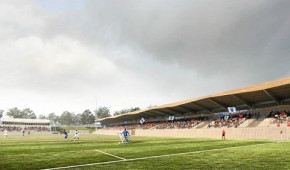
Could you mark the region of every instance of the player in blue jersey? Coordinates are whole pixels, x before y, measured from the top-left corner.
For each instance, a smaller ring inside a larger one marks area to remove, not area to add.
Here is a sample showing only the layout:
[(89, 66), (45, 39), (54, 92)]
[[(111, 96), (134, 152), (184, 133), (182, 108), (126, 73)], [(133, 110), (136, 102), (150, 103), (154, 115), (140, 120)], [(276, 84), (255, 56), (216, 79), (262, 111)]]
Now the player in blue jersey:
[(128, 137), (129, 136), (131, 135), (129, 133), (126, 129), (126, 127), (123, 132), (122, 132), (125, 139), (126, 144), (129, 142)]
[(63, 133), (65, 136), (64, 138), (68, 141), (69, 141), (68, 134), (64, 128)]

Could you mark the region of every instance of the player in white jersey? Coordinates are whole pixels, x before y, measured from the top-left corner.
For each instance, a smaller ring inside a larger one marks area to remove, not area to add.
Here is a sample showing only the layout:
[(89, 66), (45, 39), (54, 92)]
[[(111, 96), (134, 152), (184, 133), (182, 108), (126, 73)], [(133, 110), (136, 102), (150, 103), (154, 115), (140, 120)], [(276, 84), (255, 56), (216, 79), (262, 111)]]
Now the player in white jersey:
[(7, 138), (8, 136), (8, 132), (5, 128), (4, 133), (4, 138)]
[(120, 129), (117, 134), (119, 135), (120, 139), (119, 143), (123, 143), (123, 131)]
[(78, 130), (75, 131), (74, 139), (74, 143), (77, 138), (79, 141), (79, 134), (80, 134)]

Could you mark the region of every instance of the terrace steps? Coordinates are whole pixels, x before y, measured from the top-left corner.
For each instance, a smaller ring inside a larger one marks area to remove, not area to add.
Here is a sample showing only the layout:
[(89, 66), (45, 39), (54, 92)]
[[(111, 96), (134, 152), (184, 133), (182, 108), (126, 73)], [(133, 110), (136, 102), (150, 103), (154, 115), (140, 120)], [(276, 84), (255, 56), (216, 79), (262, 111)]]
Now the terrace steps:
[(201, 123), (194, 127), (194, 129), (198, 129), (207, 128), (207, 126), (210, 122), (211, 124), (211, 121), (204, 121), (206, 122), (201, 122)]
[(262, 119), (253, 119), (255, 120), (251, 122), (247, 127), (256, 127), (261, 123), (263, 122), (264, 118), (260, 118)]
[(245, 119), (245, 123), (244, 121), (240, 126), (239, 124), (238, 128), (243, 128), (247, 127), (254, 121), (256, 120), (254, 119), (247, 119), (246, 121)]
[(269, 127), (271, 123), (272, 124), (273, 124), (274, 118), (267, 118), (263, 120), (257, 127)]

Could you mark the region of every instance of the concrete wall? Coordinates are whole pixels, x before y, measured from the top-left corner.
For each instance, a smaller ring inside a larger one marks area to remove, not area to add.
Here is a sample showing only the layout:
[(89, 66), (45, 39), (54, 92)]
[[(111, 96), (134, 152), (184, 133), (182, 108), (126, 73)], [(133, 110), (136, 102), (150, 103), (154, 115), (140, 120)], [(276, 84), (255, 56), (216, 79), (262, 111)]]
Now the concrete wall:
[[(226, 134), (226, 138), (231, 139), (258, 139), (279, 140), (289, 140), (290, 138), (290, 128), (288, 127), (276, 128), (278, 127), (257, 127), (255, 128), (225, 128)], [(174, 137), (197, 138), (221, 138), (222, 130), (224, 129), (220, 128), (215, 128), (217, 129), (169, 129), (139, 130), (135, 130), (135, 136), (147, 136), (168, 137)], [(111, 135), (117, 135), (117, 130), (98, 130), (94, 133), (96, 134)], [(284, 131), (282, 135), (280, 135), (280, 130)]]

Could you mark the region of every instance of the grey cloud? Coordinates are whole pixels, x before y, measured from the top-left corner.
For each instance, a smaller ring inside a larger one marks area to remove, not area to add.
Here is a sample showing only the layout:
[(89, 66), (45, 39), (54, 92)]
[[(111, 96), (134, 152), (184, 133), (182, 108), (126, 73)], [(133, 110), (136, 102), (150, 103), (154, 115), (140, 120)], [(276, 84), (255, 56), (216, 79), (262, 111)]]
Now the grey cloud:
[[(121, 107), (128, 105), (142, 106), (168, 103), (183, 99), (273, 80), (290, 76), (289, 64), (290, 26), (289, 12), (290, 2), (286, 0), (271, 1), (265, 0), (253, 0), (236, 1), (224, 0), (220, 1), (210, 0), (182, 1), (170, 0), (146, 0), (142, 1), (126, 0), (122, 1), (116, 0), (91, 0), (81, 1), (74, 5), (69, 5), (67, 1), (52, 1), (46, 2), (26, 0), (18, 6), (17, 2), (7, 2), (6, 10), (14, 14), (10, 16), (0, 16), (0, 55), (0, 78), (7, 80), (0, 87), (12, 86), (16, 88), (34, 91), (48, 90), (60, 94), (78, 91), (87, 96), (99, 95), (105, 103), (112, 106)], [(123, 104), (118, 101), (129, 101)], [(56, 3), (51, 5), (45, 3)]]
[[(61, 34), (70, 34), (70, 36), (74, 36), (88, 44), (101, 44), (108, 50), (125, 47), (130, 48), (137, 53), (135, 57), (151, 57), (166, 64), (178, 64), (182, 67), (186, 67), (194, 70), (204, 76), (213, 76), (216, 74), (226, 74), (243, 78), (252, 78), (255, 71), (255, 81), (261, 81), (274, 79), (289, 75), (288, 68), (289, 63), (288, 59), (290, 42), (288, 38), (289, 34), (290, 21), (288, 16), (290, 15), (289, 9), (290, 1), (280, 1), (166, 1), (85, 1), (82, 11), (75, 11), (68, 14), (64, 14), (63, 19), (59, 18), (53, 21), (60, 24), (57, 30), (63, 30)], [(271, 69), (273, 72), (264, 71), (274, 67), (280, 69)], [(138, 56), (140, 50), (143, 55)], [(267, 74), (268, 78), (264, 78)]]
[[(228, 82), (233, 81), (238, 83), (230, 87), (241, 86), (272, 80), (289, 76), (289, 47), (289, 38), (289, 31), (290, 24), (288, 7), (290, 6), (289, 1), (174, 1), (85, 1), (81, 11), (76, 10), (69, 13), (64, 13), (52, 19), (52, 27), (57, 22), (55, 29), (61, 32), (57, 34), (66, 34), (75, 38), (86, 44), (99, 46), (107, 52), (128, 49), (132, 51), (133, 59), (119, 57), (113, 58), (114, 55), (107, 55), (107, 58), (116, 59), (121, 62), (118, 66), (140, 72), (140, 76), (144, 76), (150, 80), (154, 75), (158, 76), (158, 72), (152, 73), (158, 68), (148, 70), (135, 68), (134, 64), (142, 68), (144, 58), (151, 58), (152, 62), (158, 61), (170, 67), (177, 64), (180, 69), (189, 70), (184, 73), (184, 77), (189, 77), (193, 71), (205, 79), (215, 79), (219, 77)], [(160, 83), (174, 81), (166, 78), (164, 74), (159, 74)], [(196, 80), (184, 80), (191, 85)]]

